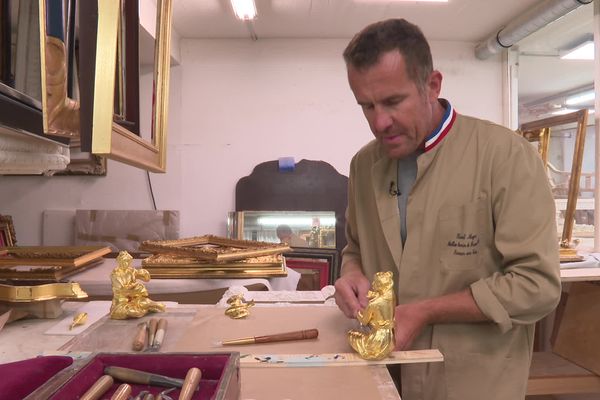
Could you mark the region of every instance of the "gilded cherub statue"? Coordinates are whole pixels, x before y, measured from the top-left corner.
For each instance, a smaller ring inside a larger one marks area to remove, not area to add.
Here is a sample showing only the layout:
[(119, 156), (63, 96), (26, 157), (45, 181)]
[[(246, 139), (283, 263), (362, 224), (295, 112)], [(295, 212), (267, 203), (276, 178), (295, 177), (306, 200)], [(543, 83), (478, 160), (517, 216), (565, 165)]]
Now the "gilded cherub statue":
[(393, 273), (389, 271), (376, 273), (373, 280), (371, 290), (367, 293), (368, 304), (365, 309), (357, 313), (357, 319), (361, 325), (367, 328), (366, 330), (350, 330), (348, 333), (348, 341), (352, 348), (363, 358), (369, 360), (381, 360), (388, 356), (393, 350), (395, 346), (394, 336), (395, 294), (393, 288)]
[(238, 294), (230, 297), (226, 302), (230, 305), (225, 311), (225, 315), (226, 315), (233, 319), (239, 319), (244, 318), (249, 315), (249, 308), (255, 304), (253, 300), (246, 302), (242, 294)]
[(115, 319), (140, 318), (150, 312), (161, 312), (165, 310), (165, 305), (151, 300), (148, 296), (148, 292), (144, 285), (136, 280), (140, 279), (145, 282), (150, 281), (150, 274), (146, 269), (138, 268), (134, 268), (131, 264), (133, 257), (126, 251), (121, 251), (117, 258), (118, 265), (111, 273), (111, 280), (113, 295), (112, 304), (110, 310), (110, 318)]

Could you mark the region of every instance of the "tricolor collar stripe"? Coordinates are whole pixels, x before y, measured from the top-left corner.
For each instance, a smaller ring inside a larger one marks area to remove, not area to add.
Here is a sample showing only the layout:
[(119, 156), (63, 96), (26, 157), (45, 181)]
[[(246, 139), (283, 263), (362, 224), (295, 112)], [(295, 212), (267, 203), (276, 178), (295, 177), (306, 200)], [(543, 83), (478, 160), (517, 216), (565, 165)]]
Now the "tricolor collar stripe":
[(427, 152), (438, 144), (445, 136), (451, 128), (456, 118), (456, 113), (455, 111), (449, 102), (446, 102), (446, 111), (442, 120), (442, 121), (438, 127), (430, 136), (426, 138), (424, 151)]

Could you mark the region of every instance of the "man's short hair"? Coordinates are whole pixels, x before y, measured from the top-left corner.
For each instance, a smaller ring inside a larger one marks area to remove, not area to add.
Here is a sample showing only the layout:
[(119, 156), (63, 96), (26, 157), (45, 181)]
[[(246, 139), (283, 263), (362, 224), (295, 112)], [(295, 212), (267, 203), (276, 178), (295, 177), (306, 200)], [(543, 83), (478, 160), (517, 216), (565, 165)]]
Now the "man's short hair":
[(283, 224), (276, 227), (276, 233), (278, 237), (284, 236), (288, 236), (292, 234), (292, 230), (290, 226), (285, 224)]
[(345, 49), (343, 54), (346, 64), (358, 70), (368, 69), (378, 62), (382, 54), (396, 50), (403, 56), (409, 78), (421, 89), (424, 89), (428, 79), (433, 69), (433, 65), (430, 47), (420, 28), (404, 19), (390, 19), (370, 24), (354, 36)]

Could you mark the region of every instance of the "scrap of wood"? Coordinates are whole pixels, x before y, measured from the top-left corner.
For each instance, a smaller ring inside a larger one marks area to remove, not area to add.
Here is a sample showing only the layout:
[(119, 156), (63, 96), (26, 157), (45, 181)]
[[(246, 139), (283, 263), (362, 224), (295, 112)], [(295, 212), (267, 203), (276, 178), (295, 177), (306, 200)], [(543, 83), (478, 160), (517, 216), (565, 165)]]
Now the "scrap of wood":
[(0, 331), (8, 321), (11, 315), (11, 310), (9, 310), (0, 315)]
[(240, 358), (240, 366), (252, 368), (257, 367), (300, 367), (317, 366), (321, 367), (326, 366), (351, 366), (374, 365), (401, 364), (431, 362), (442, 362), (444, 359), (440, 351), (436, 349), (428, 349), (426, 350), (400, 351), (393, 352), (386, 358), (382, 360), (368, 360), (362, 359), (357, 353), (337, 353), (315, 354), (242, 354)]

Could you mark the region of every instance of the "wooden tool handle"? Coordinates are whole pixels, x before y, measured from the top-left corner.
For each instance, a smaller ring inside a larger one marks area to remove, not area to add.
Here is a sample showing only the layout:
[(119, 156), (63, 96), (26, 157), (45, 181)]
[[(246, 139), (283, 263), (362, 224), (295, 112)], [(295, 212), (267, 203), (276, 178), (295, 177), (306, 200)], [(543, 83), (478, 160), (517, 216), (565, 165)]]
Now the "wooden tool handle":
[(154, 347), (160, 348), (164, 339), (164, 338), (168, 324), (167, 320), (163, 318), (161, 318), (158, 322), (153, 344), (153, 348)]
[(150, 384), (150, 378), (151, 374), (141, 371), (120, 367), (109, 366), (105, 368), (104, 372), (109, 375), (121, 381), (129, 383), (143, 384), (148, 385)]
[(121, 384), (117, 389), (113, 395), (112, 394), (111, 400), (125, 400), (129, 399), (130, 393), (131, 395), (132, 390), (131, 386), (127, 384)]
[(123, 382), (130, 383), (168, 387), (181, 387), (183, 384), (183, 380), (157, 374), (150, 373), (143, 371), (120, 367), (113, 366), (109, 366), (104, 368), (104, 373), (113, 377)]
[(266, 343), (275, 342), (296, 340), (313, 339), (318, 337), (318, 329), (310, 329), (308, 330), (304, 330), (271, 335), (261, 336), (255, 337), (255, 343)]
[(156, 318), (151, 318), (148, 323), (148, 345), (151, 346), (153, 345), (154, 341), (155, 334), (157, 329), (158, 319)]
[(108, 375), (103, 375), (93, 384), (91, 388), (82, 395), (80, 399), (83, 400), (96, 400), (101, 398), (110, 388), (113, 384), (114, 381), (112, 377)]
[(189, 369), (184, 380), (184, 384), (183, 385), (179, 396), (179, 400), (191, 400), (194, 393), (199, 384), (201, 377), (201, 370), (195, 367)]
[(138, 351), (140, 351), (145, 347), (148, 328), (146, 323), (145, 323), (138, 325), (138, 330), (133, 342), (132, 346), (133, 350)]

